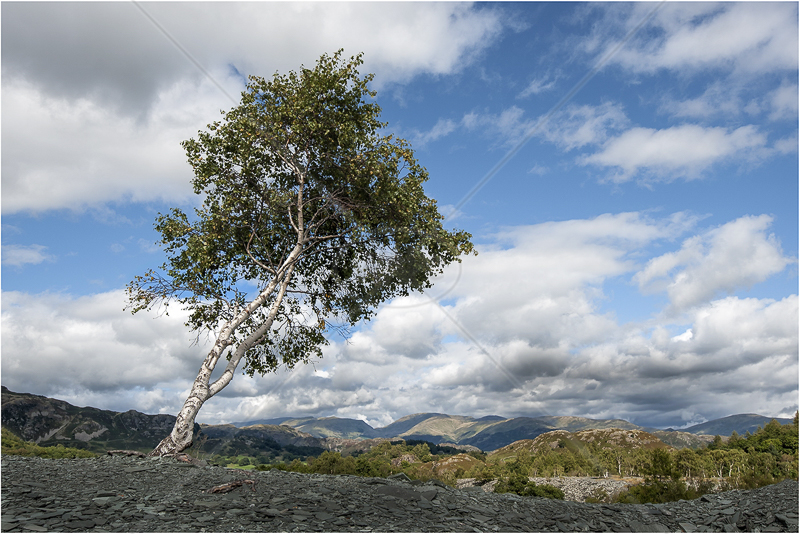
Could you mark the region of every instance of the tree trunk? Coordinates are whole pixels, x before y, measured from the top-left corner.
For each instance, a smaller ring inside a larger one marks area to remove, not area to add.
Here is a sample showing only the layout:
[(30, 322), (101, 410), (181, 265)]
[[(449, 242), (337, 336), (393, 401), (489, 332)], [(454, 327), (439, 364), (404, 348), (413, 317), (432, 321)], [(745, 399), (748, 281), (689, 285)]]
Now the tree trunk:
[(225, 370), (217, 380), (209, 384), (212, 373), (221, 356), (231, 344), (232, 334), (255, 310), (262, 306), (278, 284), (276, 279), (233, 320), (223, 327), (213, 347), (201, 366), (190, 393), (178, 415), (173, 429), (169, 435), (162, 440), (148, 456), (169, 456), (182, 452), (192, 445), (195, 419), (204, 402), (215, 395), (229, 384), (245, 352), (254, 346), (258, 340), (268, 332), (280, 307), (294, 269), (294, 263), (302, 250), (302, 242), (299, 242), (286, 261), (284, 274), (265, 321), (243, 341), (239, 344), (229, 360)]
[(203, 369), (201, 369), (190, 394), (186, 400), (176, 419), (175, 424), (170, 434), (164, 438), (148, 456), (167, 456), (179, 453), (190, 447), (193, 441), (193, 434), (195, 419), (196, 416), (208, 396), (202, 394), (200, 390), (209, 388), (198, 388), (198, 381), (200, 381), (203, 374)]

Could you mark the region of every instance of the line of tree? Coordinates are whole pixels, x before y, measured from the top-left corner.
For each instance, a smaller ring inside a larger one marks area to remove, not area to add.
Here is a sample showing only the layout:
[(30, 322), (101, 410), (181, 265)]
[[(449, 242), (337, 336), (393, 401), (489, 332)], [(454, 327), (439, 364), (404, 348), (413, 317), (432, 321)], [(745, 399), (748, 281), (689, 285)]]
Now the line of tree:
[[(748, 487), (798, 477), (798, 428), (796, 415), (793, 422), (783, 425), (774, 420), (752, 434), (740, 436), (734, 432), (727, 441), (717, 435), (708, 446), (697, 449), (664, 449), (672, 465), (682, 478), (691, 479), (724, 478), (732, 487)], [(555, 448), (543, 454), (533, 454), (524, 450), (520, 451), (514, 459), (508, 462), (490, 462), (475, 472), (467, 474), (487, 480), (510, 474), (518, 473), (533, 477), (578, 476), (608, 476), (639, 477), (646, 476), (653, 471), (653, 451), (641, 448), (604, 447), (600, 444), (579, 442), (562, 439)]]

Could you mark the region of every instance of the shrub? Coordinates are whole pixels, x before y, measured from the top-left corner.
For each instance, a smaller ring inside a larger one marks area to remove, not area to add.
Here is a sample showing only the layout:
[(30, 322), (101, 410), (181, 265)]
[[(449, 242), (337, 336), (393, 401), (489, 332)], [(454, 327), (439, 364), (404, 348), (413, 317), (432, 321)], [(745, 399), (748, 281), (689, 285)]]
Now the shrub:
[(563, 500), (565, 495), (562, 490), (551, 485), (546, 484), (538, 485), (532, 482), (525, 476), (517, 474), (507, 478), (501, 478), (493, 490), (497, 493), (514, 493), (523, 496), (539, 497)]
[(33, 456), (52, 459), (69, 458), (90, 458), (98, 456), (94, 453), (76, 448), (64, 447), (60, 444), (56, 446), (42, 447), (33, 443), (24, 441), (6, 428), (2, 428), (2, 454), (25, 456)]

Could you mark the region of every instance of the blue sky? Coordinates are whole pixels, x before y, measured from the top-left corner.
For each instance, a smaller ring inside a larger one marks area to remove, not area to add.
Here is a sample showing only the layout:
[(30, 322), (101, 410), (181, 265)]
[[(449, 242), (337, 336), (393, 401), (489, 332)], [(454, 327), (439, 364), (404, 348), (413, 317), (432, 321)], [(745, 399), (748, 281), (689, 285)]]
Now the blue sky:
[[(124, 313), (124, 284), (163, 260), (152, 225), (157, 212), (196, 205), (189, 183), (192, 174), (179, 145), (236, 103), (246, 74), (267, 75), (313, 64), (322, 53), (364, 54), (363, 73), (372, 72), (387, 130), (409, 140), (431, 177), (425, 189), (450, 216), (447, 225), (471, 231), (479, 255), (447, 270), (428, 294), (387, 302), (370, 323), (360, 326), (347, 342), (335, 337), (315, 365), (264, 377), (239, 376), (203, 408), (197, 420), (212, 423), (292, 415), (354, 417), (379, 427), (410, 413), (435, 412), (471, 415), (620, 417), (642, 425), (679, 427), (739, 412), (789, 417), (798, 407), (798, 16), (796, 3), (490, 3), (224, 4), (220, 3), (2, 4), (2, 385), (106, 409), (176, 413), (204, 356), (205, 338), (194, 344), (180, 317)], [(513, 150), (513, 156), (472, 196), (467, 195)]]

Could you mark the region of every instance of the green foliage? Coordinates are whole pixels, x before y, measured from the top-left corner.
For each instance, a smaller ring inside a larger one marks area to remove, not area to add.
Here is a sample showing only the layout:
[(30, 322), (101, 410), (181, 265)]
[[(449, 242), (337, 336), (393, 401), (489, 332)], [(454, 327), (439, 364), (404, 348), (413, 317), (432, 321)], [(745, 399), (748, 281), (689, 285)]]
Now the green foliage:
[(67, 447), (61, 445), (42, 447), (30, 442), (26, 442), (4, 427), (1, 429), (2, 435), (2, 454), (6, 455), (33, 456), (52, 459), (67, 458), (89, 458), (96, 457), (96, 454), (85, 450)]
[(500, 479), (494, 489), (495, 493), (514, 493), (523, 496), (539, 497), (564, 500), (564, 494), (562, 490), (551, 485), (545, 484), (538, 485), (529, 480), (526, 476), (520, 474), (516, 474), (510, 477)]
[[(726, 443), (718, 435), (706, 448), (697, 450), (685, 449), (678, 451), (652, 450), (646, 470), (647, 476), (644, 482), (617, 496), (617, 502), (636, 503), (657, 503), (685, 499), (693, 499), (714, 490), (715, 485), (709, 477), (716, 477), (718, 487), (729, 489), (752, 489), (775, 483), (787, 478), (798, 479), (798, 431), (796, 421), (783, 426), (774, 420), (752, 434), (747, 433), (743, 438), (733, 433)], [(693, 480), (694, 484), (688, 485), (685, 480)]]
[(193, 189), (204, 201), (191, 217), (178, 209), (159, 215), (155, 224), (168, 260), (159, 268), (136, 278), (128, 286), (129, 308), (134, 312), (175, 302), (191, 312), (187, 324), (194, 330), (225, 331), (221, 349), (238, 346), (237, 358), (244, 356), (244, 372), (261, 374), (321, 356), (321, 346), (328, 343), (324, 333), (334, 330), (345, 334), (347, 328), (372, 315), (376, 306), (385, 300), (429, 287), (431, 278), (442, 271), (444, 266), (473, 251), (469, 233), (445, 230), (435, 202), (424, 194), (423, 183), (429, 178), (406, 141), (383, 133), (379, 107), (368, 85), (373, 76), (359, 76), (360, 55), (344, 62), (340, 51), (332, 56), (323, 55), (315, 66), (268, 79), (251, 75), (239, 105), (183, 145), (194, 172)]
[(672, 457), (669, 451), (665, 449), (654, 449), (650, 451), (650, 463), (647, 469), (647, 474), (657, 480), (672, 479), (677, 481), (680, 477), (680, 472), (673, 467), (673, 462)]
[[(392, 443), (384, 442), (369, 450), (353, 456), (342, 456), (339, 452), (325, 451), (315, 457), (308, 457), (304, 462), (297, 459), (288, 464), (281, 462), (257, 466), (259, 470), (277, 469), (305, 473), (313, 473), (343, 475), (353, 475), (369, 477), (383, 477), (402, 472), (414, 479), (428, 480), (435, 477), (429, 462), (437, 458), (430, 454), (427, 444), (418, 442), (414, 446), (400, 442)], [(401, 465), (396, 467), (391, 464), (391, 460), (409, 454), (414, 455), (420, 463)], [(425, 465), (419, 456), (430, 459)], [(455, 482), (454, 478), (451, 483)]]
[(613, 502), (636, 504), (673, 502), (681, 499), (688, 500), (697, 498), (711, 491), (712, 485), (709, 483), (702, 483), (699, 488), (689, 488), (683, 480), (661, 480), (649, 478), (643, 483), (632, 487), (627, 491), (620, 493)]

